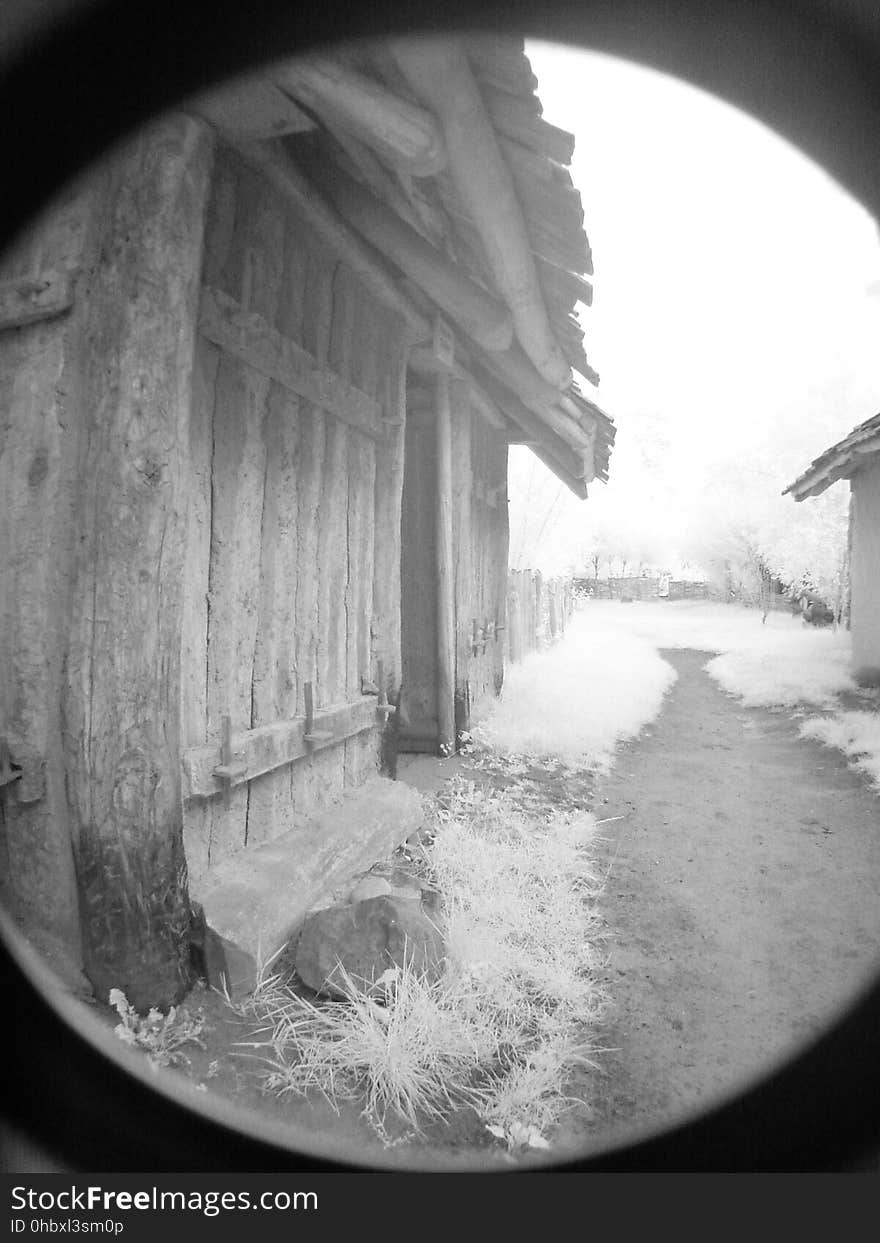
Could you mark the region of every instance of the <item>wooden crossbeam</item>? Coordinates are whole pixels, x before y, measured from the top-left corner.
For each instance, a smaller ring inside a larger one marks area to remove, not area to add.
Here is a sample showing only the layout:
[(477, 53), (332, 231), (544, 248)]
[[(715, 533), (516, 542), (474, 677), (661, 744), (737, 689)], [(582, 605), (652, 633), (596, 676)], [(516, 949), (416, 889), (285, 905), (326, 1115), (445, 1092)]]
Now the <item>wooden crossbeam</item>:
[(199, 322), (199, 329), (206, 338), (258, 371), (374, 439), (380, 439), (384, 436), (383, 411), (379, 403), (329, 369), (321, 368), (309, 352), (277, 331), (259, 314), (244, 309), (239, 303), (219, 289), (205, 285), (202, 292)]
[[(215, 770), (227, 768), (222, 763), (221, 744), (191, 748), (185, 751), (182, 758), (183, 782), (183, 797), (187, 799), (211, 797), (231, 786), (238, 785), (306, 757), (323, 748), (337, 744), (379, 724), (376, 697), (368, 696), (363, 699), (313, 711), (310, 731), (304, 715), (242, 732), (229, 738), (229, 747), (237, 762), (229, 766), (230, 772), (218, 779)], [(312, 733), (313, 741), (307, 741), (307, 733)]]

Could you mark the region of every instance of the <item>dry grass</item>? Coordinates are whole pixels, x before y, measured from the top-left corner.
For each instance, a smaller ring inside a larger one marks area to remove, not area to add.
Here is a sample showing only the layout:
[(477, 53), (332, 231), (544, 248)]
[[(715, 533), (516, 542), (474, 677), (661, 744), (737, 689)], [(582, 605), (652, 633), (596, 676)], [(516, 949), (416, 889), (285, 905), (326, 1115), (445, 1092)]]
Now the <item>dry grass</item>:
[(431, 983), (405, 965), (382, 976), (384, 995), (368, 994), (344, 974), (345, 1002), (317, 1002), (298, 995), (280, 975), (267, 971), (243, 1011), (259, 1025), (246, 1046), (262, 1063), (265, 1090), (282, 1095), (319, 1093), (332, 1103), (355, 1098), (379, 1135), (386, 1138), (389, 1114), (419, 1134), (427, 1123), (449, 1118), (455, 1109), (468, 1106), (507, 1147), (546, 1147), (548, 1133), (570, 1102), (563, 1091), (568, 1071), (591, 1059), (592, 1035), (606, 1000), (596, 980), (602, 966), (602, 933), (594, 902), (602, 885), (589, 859), (594, 819), (555, 814), (540, 822), (515, 809), (508, 795), (483, 793), (467, 782), (457, 782), (436, 813), (436, 833), (421, 862), (444, 898), (442, 922), (448, 948), (441, 979)]
[(880, 788), (880, 711), (844, 711), (830, 718), (813, 718), (803, 723), (799, 729), (802, 736), (819, 740), (827, 746), (838, 748), (851, 759), (852, 766), (868, 775), (876, 787)]

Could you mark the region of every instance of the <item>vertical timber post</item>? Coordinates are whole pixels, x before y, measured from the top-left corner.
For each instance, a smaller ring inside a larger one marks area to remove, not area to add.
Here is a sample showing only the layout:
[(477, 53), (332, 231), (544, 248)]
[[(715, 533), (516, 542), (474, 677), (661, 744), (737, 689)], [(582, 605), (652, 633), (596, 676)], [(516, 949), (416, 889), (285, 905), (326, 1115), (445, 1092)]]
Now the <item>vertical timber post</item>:
[(455, 660), (454, 581), (452, 525), (452, 444), (449, 381), (445, 374), (438, 374), (435, 383), (435, 400), (437, 467), (436, 536), (437, 626), (437, 691), (438, 747), (441, 756), (455, 753)]
[(470, 730), (470, 668), (472, 649), (470, 630), (471, 607), (475, 594), (473, 579), (471, 495), (473, 483), (471, 452), (471, 412), (466, 386), (458, 380), (450, 383), (451, 409), (452, 499), (452, 535), (454, 566), (453, 591), (455, 630), (455, 718), (456, 744), (460, 742), (462, 734)]
[(192, 982), (189, 955), (190, 911), (184, 853), (180, 766), (181, 706), (180, 656), (185, 578), (187, 453), (204, 223), (212, 160), (212, 133), (201, 121), (175, 114), (145, 129), (115, 157), (101, 210), (101, 261), (88, 285), (88, 324), (81, 340), (85, 447), (64, 706), (66, 770), (83, 937), (84, 966), (99, 999), (119, 987), (138, 1010), (166, 1009), (180, 999)]

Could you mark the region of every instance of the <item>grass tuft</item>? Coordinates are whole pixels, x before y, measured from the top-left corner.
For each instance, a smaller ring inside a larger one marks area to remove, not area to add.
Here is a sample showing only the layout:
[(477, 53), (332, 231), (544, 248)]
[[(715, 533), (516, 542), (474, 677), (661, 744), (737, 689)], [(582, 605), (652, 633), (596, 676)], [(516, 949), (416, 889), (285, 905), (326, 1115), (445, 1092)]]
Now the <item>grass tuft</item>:
[(448, 951), (442, 978), (431, 982), (406, 963), (382, 976), (383, 993), (367, 992), (338, 967), (344, 1002), (301, 997), (269, 963), (252, 997), (238, 1010), (257, 1024), (244, 1048), (261, 1062), (264, 1089), (281, 1096), (317, 1092), (337, 1107), (340, 1100), (358, 1100), (377, 1133), (386, 1140), (392, 1117), (418, 1134), (463, 1106), (473, 1109), (489, 1130), (511, 1148), (545, 1147), (547, 1134), (571, 1102), (563, 1091), (568, 1072), (591, 1059), (590, 1034), (602, 1015), (606, 998), (597, 978), (603, 966), (602, 927), (594, 906), (602, 885), (589, 853), (595, 824), (591, 815), (554, 814), (539, 820), (517, 808), (506, 793), (489, 793), (459, 779), (435, 810), (434, 840), (424, 848), (424, 869), (443, 897), (441, 921)]

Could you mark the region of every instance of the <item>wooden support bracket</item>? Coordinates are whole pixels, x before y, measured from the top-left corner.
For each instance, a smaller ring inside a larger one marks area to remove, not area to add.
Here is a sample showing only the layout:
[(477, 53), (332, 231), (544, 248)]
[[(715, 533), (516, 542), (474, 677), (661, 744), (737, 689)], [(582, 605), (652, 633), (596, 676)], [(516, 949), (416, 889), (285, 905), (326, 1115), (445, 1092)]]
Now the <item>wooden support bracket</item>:
[(377, 711), (386, 722), (388, 717), (397, 711), (396, 707), (388, 701), (384, 675), (384, 666), (382, 660), (377, 663), (377, 674), (379, 685)]
[(305, 724), (304, 741), (312, 746), (319, 743), (325, 743), (332, 740), (334, 736), (332, 730), (324, 730), (316, 729), (314, 725), (314, 711), (312, 683), (307, 681), (304, 685), (305, 717)]
[(230, 804), (232, 786), (247, 778), (247, 762), (234, 754), (232, 742), (231, 716), (227, 714), (222, 717), (222, 727), (220, 752), (221, 764), (212, 770), (212, 777), (221, 782), (226, 806)]
[(5, 738), (0, 735), (0, 790), (21, 779), (22, 775), (22, 769), (12, 761), (10, 752)]
[(24, 276), (0, 283), (0, 330), (17, 328), (54, 317), (68, 310), (74, 302), (73, 286), (75, 272), (68, 270), (48, 270), (37, 275)]

